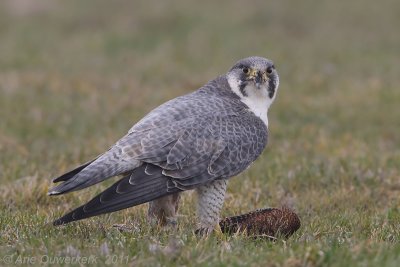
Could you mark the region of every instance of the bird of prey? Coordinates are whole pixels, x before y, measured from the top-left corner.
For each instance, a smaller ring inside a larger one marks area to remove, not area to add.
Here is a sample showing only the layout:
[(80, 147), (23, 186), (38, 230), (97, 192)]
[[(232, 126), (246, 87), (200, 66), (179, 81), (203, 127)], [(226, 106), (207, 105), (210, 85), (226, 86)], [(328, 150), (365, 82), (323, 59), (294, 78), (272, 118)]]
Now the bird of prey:
[(276, 97), (279, 81), (278, 74), (272, 61), (262, 57), (249, 57), (238, 61), (226, 74), (218, 77), (192, 93), (175, 98), (154, 109), (131, 128), (128, 133), (105, 152), (94, 159), (54, 179), (53, 182), (63, 182), (49, 190), (49, 195), (58, 195), (86, 188), (113, 176), (122, 175), (120, 180), (85, 204), (54, 221), (53, 225), (60, 225), (101, 214), (112, 212), (149, 202), (149, 218), (157, 220), (173, 220), (177, 210), (180, 192), (194, 189), (198, 194), (197, 208), (198, 228), (210, 231), (218, 224), (220, 211), (223, 204), (228, 179), (237, 175), (246, 169), (261, 153), (267, 144), (268, 132), (268, 123), (267, 112)]

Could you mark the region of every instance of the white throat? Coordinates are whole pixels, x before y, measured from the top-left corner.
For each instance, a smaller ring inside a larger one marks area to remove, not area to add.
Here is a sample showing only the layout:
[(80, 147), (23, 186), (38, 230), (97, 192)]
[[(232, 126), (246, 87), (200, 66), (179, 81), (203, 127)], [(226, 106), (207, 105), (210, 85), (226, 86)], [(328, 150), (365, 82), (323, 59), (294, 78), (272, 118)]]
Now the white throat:
[(263, 121), (268, 129), (268, 118), (267, 114), (268, 110), (274, 99), (269, 98), (267, 88), (265, 87), (259, 89), (252, 85), (249, 85), (245, 88), (246, 96), (243, 95), (239, 88), (240, 83), (237, 79), (233, 77), (228, 75), (228, 82), (233, 92), (238, 95), (243, 103), (247, 105), (250, 111), (251, 111)]

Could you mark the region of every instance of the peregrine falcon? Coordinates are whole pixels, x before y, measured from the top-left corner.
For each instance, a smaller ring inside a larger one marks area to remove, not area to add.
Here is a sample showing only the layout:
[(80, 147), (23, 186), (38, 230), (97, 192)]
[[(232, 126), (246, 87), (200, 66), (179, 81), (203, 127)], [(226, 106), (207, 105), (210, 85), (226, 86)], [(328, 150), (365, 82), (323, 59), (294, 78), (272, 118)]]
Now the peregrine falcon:
[(112, 212), (149, 202), (149, 217), (158, 220), (173, 220), (177, 210), (180, 192), (194, 189), (198, 194), (197, 208), (198, 228), (210, 231), (218, 224), (220, 211), (223, 205), (228, 179), (244, 171), (261, 153), (267, 144), (268, 132), (268, 122), (267, 113), (276, 96), (279, 83), (279, 77), (272, 61), (261, 57), (250, 57), (238, 61), (227, 73), (218, 77), (192, 93), (175, 98), (154, 109), (131, 128), (128, 133), (105, 152), (94, 159), (54, 179), (53, 182), (63, 182), (49, 190), (49, 195), (58, 195), (86, 188), (113, 176), (122, 175), (120, 180), (85, 204), (54, 221), (53, 225), (60, 225), (101, 214)]

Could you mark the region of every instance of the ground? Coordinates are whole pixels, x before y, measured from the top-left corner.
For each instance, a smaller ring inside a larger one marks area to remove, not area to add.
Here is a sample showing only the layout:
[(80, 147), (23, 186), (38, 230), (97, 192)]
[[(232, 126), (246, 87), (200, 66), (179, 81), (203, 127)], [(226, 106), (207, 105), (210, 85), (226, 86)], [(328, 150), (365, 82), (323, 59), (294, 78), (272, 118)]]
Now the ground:
[[(399, 35), (398, 33), (400, 1), (273, 1), (205, 1), (200, 2), (170, 1), (51, 1), (6, 0), (0, 4), (0, 265), (40, 265), (72, 260), (72, 264), (96, 263), (100, 265), (145, 266), (205, 265), (213, 266), (397, 266), (400, 259), (400, 89)], [(195, 219), (194, 198), (188, 193), (184, 196), (177, 230), (152, 228), (145, 222), (146, 206), (142, 206), (54, 228), (50, 221), (87, 200), (115, 180), (110, 181), (87, 190), (58, 197), (48, 197), (46, 193), (52, 178), (89, 159), (108, 148), (148, 111), (167, 100), (192, 91), (217, 75), (225, 73), (236, 60), (253, 54), (273, 59), (280, 74), (281, 84), (276, 101), (269, 111), (270, 137), (267, 149), (248, 171), (231, 180), (222, 216), (235, 215), (259, 208), (287, 204), (294, 208), (301, 218), (302, 226), (293, 237), (273, 243), (250, 239), (242, 235), (231, 237), (217, 233), (206, 239), (198, 239), (193, 232)], [(131, 224), (132, 231), (122, 233), (111, 226), (117, 223)]]

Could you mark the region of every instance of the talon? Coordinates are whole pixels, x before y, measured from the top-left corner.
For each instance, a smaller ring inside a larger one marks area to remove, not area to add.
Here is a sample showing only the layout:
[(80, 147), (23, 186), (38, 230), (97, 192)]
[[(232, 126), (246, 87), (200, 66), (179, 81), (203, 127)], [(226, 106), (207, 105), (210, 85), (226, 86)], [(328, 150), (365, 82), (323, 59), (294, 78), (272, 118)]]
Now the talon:
[(165, 226), (175, 228), (177, 227), (177, 222), (176, 218), (167, 218), (165, 219), (166, 221)]
[(213, 233), (213, 229), (207, 228), (200, 228), (196, 230), (195, 231), (195, 235), (201, 237), (205, 237), (211, 234), (212, 231)]

